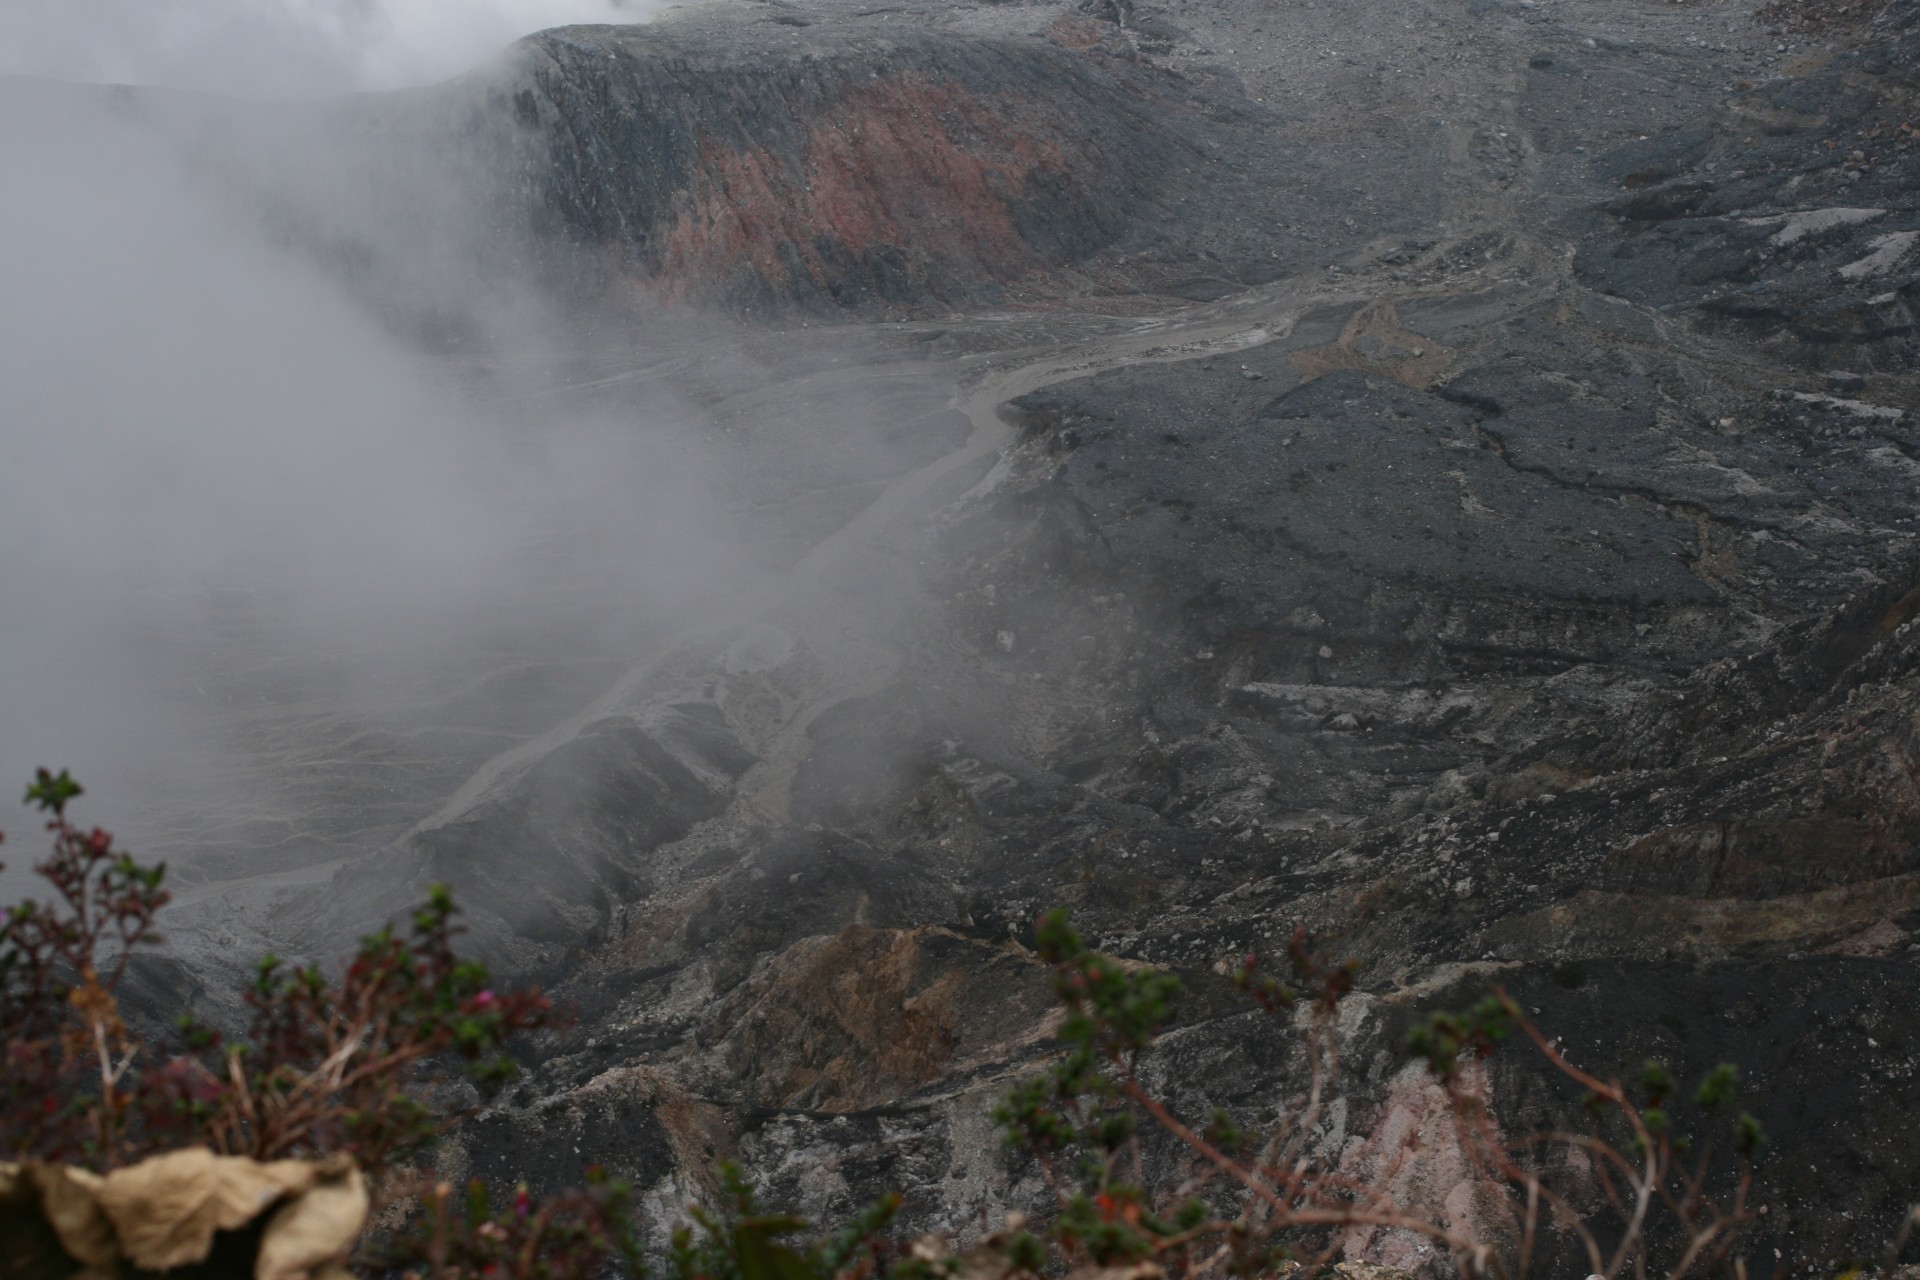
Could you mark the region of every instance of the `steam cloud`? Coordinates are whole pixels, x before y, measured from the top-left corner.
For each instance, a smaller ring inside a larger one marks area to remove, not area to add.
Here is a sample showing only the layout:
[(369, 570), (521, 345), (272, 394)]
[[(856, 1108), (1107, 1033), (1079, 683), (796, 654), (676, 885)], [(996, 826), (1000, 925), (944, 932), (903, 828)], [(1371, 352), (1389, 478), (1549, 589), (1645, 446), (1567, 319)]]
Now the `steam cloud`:
[[(142, 850), (347, 850), (406, 816), (380, 807), (410, 785), (425, 795), (559, 706), (571, 709), (637, 641), (751, 581), (713, 499), (713, 478), (684, 407), (536, 394), (569, 343), (536, 309), (467, 274), (444, 283), (477, 340), (459, 361), (427, 354), (306, 242), (277, 235), (240, 171), (255, 160), (270, 184), (283, 157), (234, 152), (209, 166), (200, 108), (144, 98), (134, 111), (101, 90), (29, 80), (0, 80), (0, 378), (0, 785), (15, 789), (37, 764), (71, 767), (99, 797), (86, 812)], [(241, 89), (247, 75), (311, 74), (310, 84), (364, 84), (439, 71), (529, 24), (632, 12), (606, 2), (249, 4), (246, 0), (30, 0), (0, 10), (0, 49), (32, 48), (40, 68), (83, 77), (169, 79)], [(302, 213), (325, 219), (355, 198), (323, 187), (357, 162), (306, 149), (298, 155)], [(16, 897), (35, 847), (24, 813), (0, 795), (0, 825), (12, 835), (0, 900)], [(303, 814), (362, 810), (361, 829), (305, 830)], [(411, 242), (371, 245), (375, 260), (420, 261)], [(545, 693), (490, 692), (531, 670)], [(378, 241), (378, 216), (362, 210), (353, 234)], [(214, 67), (227, 39), (243, 66)], [(463, 244), (467, 230), (445, 226), (439, 243)]]
[(663, 6), (656, 0), (10, 0), (0, 7), (0, 74), (30, 75), (81, 82), (159, 85), (264, 97), (295, 97), (423, 83), (456, 74), (522, 35), (556, 25), (640, 21)]

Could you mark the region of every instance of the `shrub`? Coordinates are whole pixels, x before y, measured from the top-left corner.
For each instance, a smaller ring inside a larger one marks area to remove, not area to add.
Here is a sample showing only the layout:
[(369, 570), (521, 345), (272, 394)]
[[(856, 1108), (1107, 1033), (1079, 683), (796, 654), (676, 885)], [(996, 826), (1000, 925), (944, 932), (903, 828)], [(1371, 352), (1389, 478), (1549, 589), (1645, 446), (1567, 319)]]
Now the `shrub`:
[[(1570, 1234), (1593, 1276), (1688, 1275), (1737, 1268), (1739, 1235), (1750, 1221), (1751, 1160), (1763, 1142), (1758, 1123), (1744, 1111), (1729, 1122), (1738, 1168), (1725, 1194), (1712, 1195), (1712, 1143), (1693, 1144), (1676, 1134), (1670, 1106), (1678, 1087), (1664, 1065), (1647, 1063), (1638, 1093), (1592, 1076), (1567, 1060), (1502, 990), (1461, 1014), (1437, 1014), (1413, 1032), (1406, 1047), (1444, 1090), (1460, 1152), (1502, 1231), (1491, 1241), (1395, 1202), (1389, 1177), (1358, 1178), (1317, 1142), (1318, 1132), (1341, 1091), (1339, 1008), (1354, 988), (1354, 965), (1329, 963), (1298, 930), (1286, 951), (1284, 980), (1247, 956), (1234, 981), (1261, 1009), (1299, 1039), (1305, 1077), (1270, 1133), (1249, 1132), (1222, 1110), (1192, 1124), (1143, 1081), (1140, 1062), (1175, 1015), (1180, 984), (1170, 975), (1113, 960), (1088, 949), (1060, 911), (1042, 918), (1037, 933), (1040, 951), (1055, 967), (1054, 988), (1067, 1009), (1059, 1034), (1066, 1051), (1049, 1070), (1015, 1088), (997, 1114), (1013, 1145), (1034, 1153), (1059, 1206), (1048, 1244), (1063, 1264), (1115, 1265), (1151, 1259), (1175, 1276), (1270, 1274), (1293, 1264), (1323, 1265), (1339, 1252), (1346, 1228), (1381, 1228), (1425, 1239), (1448, 1253), (1462, 1273), (1521, 1278), (1538, 1263), (1543, 1235)], [(1581, 1087), (1593, 1128), (1586, 1133), (1543, 1133), (1507, 1140), (1465, 1066), (1515, 1035), (1531, 1043), (1552, 1069)], [(1156, 1195), (1146, 1184), (1141, 1132), (1143, 1119), (1185, 1151), (1187, 1168), (1176, 1185)], [(1556, 1185), (1542, 1152), (1557, 1148), (1582, 1153), (1605, 1207), (1585, 1212), (1581, 1188)], [(1736, 1072), (1721, 1065), (1703, 1080), (1693, 1099), (1706, 1114), (1725, 1112), (1734, 1100)]]
[(247, 1039), (228, 1045), (214, 1029), (183, 1019), (174, 1051), (164, 1056), (142, 1043), (121, 1018), (115, 993), (138, 947), (158, 942), (154, 918), (167, 901), (164, 864), (143, 868), (101, 829), (82, 830), (67, 813), (83, 789), (66, 774), (41, 770), (25, 799), (47, 814), (54, 851), (34, 869), (55, 891), (50, 901), (16, 904), (0, 926), (0, 1020), (8, 1066), (0, 1092), (0, 1149), (15, 1160), (75, 1161), (106, 1170), (158, 1150), (193, 1144), (261, 1160), (346, 1153), (371, 1177), (418, 1155), (449, 1123), (414, 1097), (423, 1085), (456, 1069), (484, 1086), (498, 1085), (514, 1068), (501, 1049), (510, 1036), (554, 1022), (550, 1003), (535, 989), (495, 991), (483, 966), (458, 958), (453, 949), (455, 906), (445, 888), (433, 888), (404, 937), (387, 928), (365, 939), (336, 980), (315, 966), (289, 967), (271, 955), (261, 959), (245, 999), (251, 1015)]
[(630, 1188), (593, 1170), (586, 1187), (535, 1202), (522, 1185), (505, 1205), (496, 1205), (485, 1184), (473, 1180), (457, 1204), (451, 1184), (434, 1181), (421, 1192), (419, 1210), (388, 1243), (369, 1251), (374, 1267), (431, 1280), (463, 1280), (467, 1277), (522, 1277), (526, 1280), (593, 1280), (618, 1261), (631, 1276), (642, 1276), (646, 1267), (631, 1219)]
[[(426, 1107), (419, 1095), (456, 1071), (488, 1088), (511, 1076), (514, 1064), (502, 1051), (511, 1036), (556, 1023), (550, 1003), (535, 989), (495, 990), (484, 968), (455, 955), (456, 908), (444, 888), (432, 889), (404, 936), (389, 929), (365, 938), (338, 976), (264, 957), (244, 998), (250, 1014), (245, 1040), (228, 1044), (212, 1029), (185, 1018), (167, 1050), (143, 1042), (122, 1018), (116, 993), (139, 947), (160, 941), (154, 920), (168, 900), (164, 866), (145, 867), (115, 846), (109, 832), (77, 826), (68, 811), (83, 790), (68, 774), (41, 770), (25, 798), (46, 815), (53, 851), (34, 869), (53, 891), (50, 899), (13, 905), (0, 923), (0, 1148), (11, 1213), (80, 1214), (87, 1230), (62, 1236), (63, 1246), (133, 1265), (149, 1254), (126, 1231), (185, 1236), (188, 1262), (206, 1258), (223, 1234), (252, 1224), (260, 1248), (275, 1248), (275, 1229), (250, 1222), (255, 1213), (214, 1208), (223, 1179), (257, 1187), (261, 1207), (290, 1211), (303, 1183), (344, 1164), (363, 1216), (362, 1179), (398, 1173), (458, 1118)], [(187, 1165), (142, 1163), (155, 1154), (196, 1150), (227, 1163), (197, 1163), (213, 1199), (113, 1215), (111, 1197), (119, 1187), (146, 1187)], [(561, 1228), (587, 1210), (606, 1215), (624, 1204), (613, 1188), (596, 1188), (550, 1207), (538, 1221)], [(315, 1173), (261, 1163), (290, 1159), (325, 1162)], [(569, 1247), (583, 1258), (591, 1237)]]

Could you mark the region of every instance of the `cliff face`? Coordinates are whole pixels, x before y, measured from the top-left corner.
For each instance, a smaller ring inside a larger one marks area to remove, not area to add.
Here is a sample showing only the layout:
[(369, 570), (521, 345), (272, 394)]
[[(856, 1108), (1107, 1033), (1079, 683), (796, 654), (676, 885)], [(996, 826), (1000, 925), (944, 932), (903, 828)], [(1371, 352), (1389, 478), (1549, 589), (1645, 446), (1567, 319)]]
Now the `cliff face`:
[(1207, 297), (1282, 274), (1312, 239), (1352, 238), (1342, 211), (1311, 199), (1274, 205), (1271, 178), (1308, 190), (1325, 181), (1326, 160), (1271, 130), (1275, 117), (1218, 68), (1168, 66), (1142, 58), (1116, 27), (1067, 11), (944, 31), (916, 21), (830, 12), (813, 17), (729, 4), (683, 10), (653, 25), (566, 28), (527, 37), (475, 72), (435, 86), (312, 103), (236, 104), (207, 96), (136, 89), (113, 89), (107, 103), (118, 117), (149, 123), (278, 238), (319, 258), (376, 306), (418, 328), (472, 324), (461, 312), (482, 309), (473, 282), (629, 319), (669, 306), (764, 319), (796, 311), (847, 318), (929, 313), (988, 302), (1056, 302), (1095, 291), (1127, 294), (1158, 286)]
[(1607, 157), (1602, 168), (1620, 193), (1594, 212), (1615, 225), (1588, 238), (1575, 263), (1579, 277), (1610, 294), (1692, 316), (1700, 330), (1751, 344), (1774, 360), (1806, 368), (1846, 371), (1840, 390), (1867, 388), (1868, 381), (1911, 373), (1920, 359), (1911, 270), (1920, 239), (1912, 226), (1916, 134), (1907, 95), (1916, 75), (1914, 11), (1897, 5), (1882, 14), (1873, 39), (1839, 49), (1817, 69), (1748, 88), (1694, 126), (1632, 143)]
[(513, 122), (543, 135), (547, 209), (566, 233), (600, 249), (624, 283), (669, 298), (767, 312), (791, 305), (869, 309), (895, 304), (975, 301), (1033, 273), (1089, 257), (1153, 216), (1197, 117), (1166, 77), (1042, 45), (907, 37), (812, 46), (802, 31), (760, 48), (731, 46), (721, 58), (684, 37), (618, 28), (535, 36), (517, 55), (527, 87), (511, 93)]
[(712, 305), (755, 316), (795, 309), (873, 313), (895, 308), (948, 307), (1046, 287), (1050, 273), (1102, 254), (1229, 228), (1240, 258), (1253, 257), (1233, 217), (1186, 202), (1180, 179), (1224, 142), (1258, 146), (1257, 134), (1234, 123), (1251, 105), (1229, 85), (1148, 66), (1086, 19), (1063, 18), (1052, 31), (1017, 39), (926, 32), (907, 22), (883, 29), (815, 28), (807, 17), (729, 11), (719, 18), (685, 15), (657, 27), (570, 28), (527, 38), (490, 70), (423, 94), (396, 115), (384, 100), (359, 107), (357, 117), (418, 144), (426, 118), (463, 157), (480, 198), (521, 206), (537, 255), (571, 244), (598, 264), (592, 284), (630, 302)]

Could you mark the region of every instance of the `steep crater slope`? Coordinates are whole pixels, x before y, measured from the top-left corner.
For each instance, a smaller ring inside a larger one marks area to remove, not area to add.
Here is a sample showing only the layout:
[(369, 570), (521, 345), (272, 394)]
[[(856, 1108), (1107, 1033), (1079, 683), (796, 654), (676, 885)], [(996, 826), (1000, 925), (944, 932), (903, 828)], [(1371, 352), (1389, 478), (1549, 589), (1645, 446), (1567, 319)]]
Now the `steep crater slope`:
[[(1600, 166), (1618, 193), (1597, 211), (1575, 262), (1580, 277), (1606, 292), (1691, 316), (1696, 327), (1746, 340), (1783, 364), (1836, 374), (1831, 389), (1853, 398), (1862, 392), (1916, 408), (1913, 373), (1920, 368), (1915, 272), (1920, 266), (1920, 212), (1914, 200), (1920, 181), (1920, 124), (1913, 119), (1920, 74), (1920, 9), (1896, 3), (1874, 19), (1863, 39), (1825, 52), (1806, 74), (1747, 86), (1686, 128), (1633, 143), (1609, 155)], [(1815, 412), (1832, 406), (1818, 398), (1803, 401)], [(1870, 412), (1849, 426), (1866, 426), (1877, 420)]]
[(429, 104), (372, 102), (359, 110), (409, 136), (436, 120), (475, 161), (475, 178), (526, 204), (538, 254), (572, 244), (598, 265), (596, 285), (641, 301), (670, 300), (763, 315), (789, 309), (874, 311), (990, 301), (1017, 292), (1042, 297), (1088, 283), (1049, 277), (1111, 253), (1199, 249), (1276, 270), (1243, 216), (1254, 195), (1226, 183), (1207, 201), (1187, 202), (1188, 185), (1216, 149), (1273, 151), (1247, 123), (1257, 110), (1228, 80), (1155, 68), (1094, 37), (1076, 41), (1073, 21), (1045, 35), (975, 36), (898, 26), (891, 30), (725, 6), (640, 27), (573, 27), (528, 38), (500, 66), (432, 92)]
[[(1523, 991), (1590, 1061), (1616, 1071), (1656, 1053), (1691, 1071), (1738, 1059), (1782, 1148), (1863, 1171), (1844, 1187), (1783, 1167), (1765, 1183), (1777, 1242), (1846, 1251), (1888, 1222), (1916, 1171), (1901, 1148), (1870, 1137), (1911, 1110), (1914, 828), (1905, 713), (1912, 678), (1906, 476), (1866, 449), (1810, 438), (1739, 354), (1614, 300), (1466, 287), (1450, 297), (1309, 307), (1283, 339), (1054, 384), (1005, 408), (1021, 429), (1001, 484), (958, 508), (932, 539), (908, 544), (928, 586), (887, 677), (838, 690), (808, 723), (784, 794), (756, 799), (744, 780), (725, 816), (633, 858), (647, 882), (599, 927), (562, 987), (591, 1018), (466, 1145), (476, 1169), (540, 1168), (559, 1181), (596, 1158), (653, 1178), (688, 1141), (743, 1153), (787, 1201), (834, 1213), (887, 1185), (907, 1187), (918, 1223), (951, 1226), (1039, 1191), (998, 1159), (984, 1113), (1008, 1076), (1045, 1049), (1044, 972), (1020, 944), (1036, 911), (1065, 902), (1109, 949), (1177, 970), (1204, 992), (1223, 958), (1279, 946), (1297, 922), (1332, 935), (1364, 962), (1369, 1006), (1353, 1054), (1369, 1073), (1338, 1143), (1364, 1140), (1396, 1085), (1392, 1042), (1419, 1008), (1464, 1000), (1489, 973)], [(1209, 996), (1178, 1048), (1193, 1108), (1270, 1106), (1286, 1075), (1227, 1002)], [(818, 678), (801, 646), (765, 670), (708, 660), (657, 695), (710, 699), (733, 725), (756, 700)], [(692, 1137), (602, 1138), (591, 1118), (639, 1097), (653, 1118), (698, 1117)], [(1501, 1096), (1549, 1112), (1561, 1102), (1516, 1071)], [(481, 885), (506, 859), (469, 843), (475, 864), (441, 863)], [(565, 1128), (558, 1145), (512, 1138), (522, 1114)], [(600, 820), (595, 839), (613, 845), (632, 821)], [(822, 640), (802, 619), (780, 615), (780, 629)], [(1445, 350), (1446, 379), (1418, 361)], [(1830, 1028), (1812, 1047), (1794, 1027)], [(476, 812), (467, 840), (497, 821)]]
[[(1368, 1079), (1336, 1144), (1365, 1140), (1395, 1086), (1391, 1042), (1414, 1012), (1498, 973), (1605, 1071), (1657, 1052), (1693, 1071), (1725, 1057), (1742, 1062), (1781, 1145), (1808, 1160), (1767, 1174), (1769, 1242), (1827, 1256), (1867, 1247), (1902, 1207), (1916, 1172), (1908, 1152), (1877, 1137), (1912, 1113), (1916, 925), (1911, 728), (1914, 419), (1895, 341), (1820, 358), (1662, 294), (1683, 271), (1606, 274), (1663, 244), (1636, 143), (1594, 161), (1591, 208), (1546, 231), (1580, 245), (1571, 278), (1497, 220), (1354, 260), (1293, 297), (1249, 306), (1236, 342), (1166, 342), (1163, 362), (1133, 361), (1017, 396), (1002, 412), (1018, 433), (999, 478), (900, 554), (921, 564), (912, 623), (889, 638), (899, 665), (812, 714), (784, 790), (751, 824), (719, 822), (646, 859), (657, 877), (567, 982), (595, 1029), (561, 1047), (468, 1147), (476, 1167), (501, 1169), (510, 1116), (587, 1117), (610, 1096), (664, 1098), (650, 1115), (698, 1115), (700, 1142), (743, 1152), (787, 1200), (831, 1212), (886, 1184), (908, 1186), (917, 1221), (952, 1226), (1038, 1190), (995, 1159), (985, 1110), (1007, 1076), (1044, 1049), (1042, 975), (1018, 942), (1037, 909), (1066, 901), (1107, 948), (1176, 969), (1205, 991), (1221, 958), (1278, 945), (1296, 922), (1336, 934), (1366, 963), (1369, 1008), (1354, 1052)], [(1237, 1018), (1212, 1005), (1180, 1042), (1193, 1105), (1270, 1106), (1283, 1074)], [(1813, 239), (1798, 290), (1810, 307), (1870, 248)], [(1788, 189), (1750, 214), (1770, 237), (1803, 213)], [(1518, 1072), (1498, 1087), (1536, 1115), (1563, 1105)], [(1815, 77), (1765, 89), (1822, 101), (1854, 82)], [(1902, 307), (1911, 269), (1897, 257), (1872, 287)], [(1832, 392), (1820, 367), (1869, 359), (1868, 374)], [(577, 1160), (626, 1158), (580, 1123)], [(1906, 35), (1884, 25), (1863, 56), (1904, 57)], [(1911, 191), (1885, 189), (1887, 226), (1905, 226)], [(659, 1168), (665, 1132), (630, 1155), (636, 1172)], [(723, 707), (751, 687), (715, 676)]]
[(914, 38), (816, 49), (800, 34), (772, 48), (728, 49), (722, 58), (671, 32), (572, 30), (535, 37), (521, 57), (531, 85), (513, 96), (515, 121), (540, 128), (548, 149), (548, 205), (567, 232), (603, 247), (619, 269), (672, 296), (769, 310), (783, 303), (860, 305), (967, 300), (1033, 272), (1087, 258), (1153, 215), (1196, 121), (1171, 83), (1054, 47)]
[[(153, 129), (278, 239), (315, 256), (411, 335), (456, 348), (468, 344), (489, 290), (526, 290), (573, 310), (630, 321), (667, 307), (766, 318), (793, 311), (872, 318), (1011, 302), (1048, 305), (1091, 294), (1212, 298), (1297, 270), (1308, 259), (1381, 230), (1357, 225), (1331, 191), (1342, 161), (1280, 128), (1286, 117), (1254, 99), (1219, 65), (1144, 58), (1119, 27), (1046, 6), (1013, 6), (987, 24), (939, 14), (893, 23), (890, 10), (786, 12), (739, 0), (717, 0), (639, 25), (567, 27), (526, 37), (483, 68), (439, 85), (319, 102), (240, 104), (214, 96), (130, 88), (68, 95)], [(55, 92), (23, 82), (9, 87), (31, 106)]]

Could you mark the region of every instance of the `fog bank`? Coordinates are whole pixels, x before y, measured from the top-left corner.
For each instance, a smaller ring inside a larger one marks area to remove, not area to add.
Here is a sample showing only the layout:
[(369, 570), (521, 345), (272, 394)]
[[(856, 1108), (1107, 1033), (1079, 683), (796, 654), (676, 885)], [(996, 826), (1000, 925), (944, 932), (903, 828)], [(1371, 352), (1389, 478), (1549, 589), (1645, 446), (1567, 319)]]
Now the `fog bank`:
[(545, 28), (576, 23), (639, 21), (664, 7), (658, 0), (11, 0), (0, 8), (0, 72), (84, 82), (159, 85), (271, 98), (297, 97), (425, 83), (457, 74), (520, 36)]
[[(0, 162), (11, 196), (0, 208), (0, 637), (0, 787), (16, 788), (37, 764), (71, 768), (95, 793), (85, 812), (147, 850), (275, 851), (295, 860), (360, 849), (407, 822), (410, 806), (505, 743), (585, 699), (614, 653), (752, 582), (719, 515), (694, 416), (664, 397), (609, 409), (532, 393), (570, 341), (529, 304), (471, 276), (447, 284), (473, 339), (458, 360), (428, 352), (348, 288), (326, 257), (272, 235), (234, 176), (249, 157), (226, 156), (217, 181), (170, 118), (129, 111), (101, 93), (17, 80), (1, 88)], [(37, 843), (10, 795), (4, 798), (8, 897)], [(304, 155), (306, 176), (353, 172), (354, 156)], [(416, 244), (372, 243), (373, 260), (419, 261)], [(362, 216), (354, 234), (378, 240), (379, 222)], [(442, 243), (461, 244), (471, 229), (444, 225)]]

